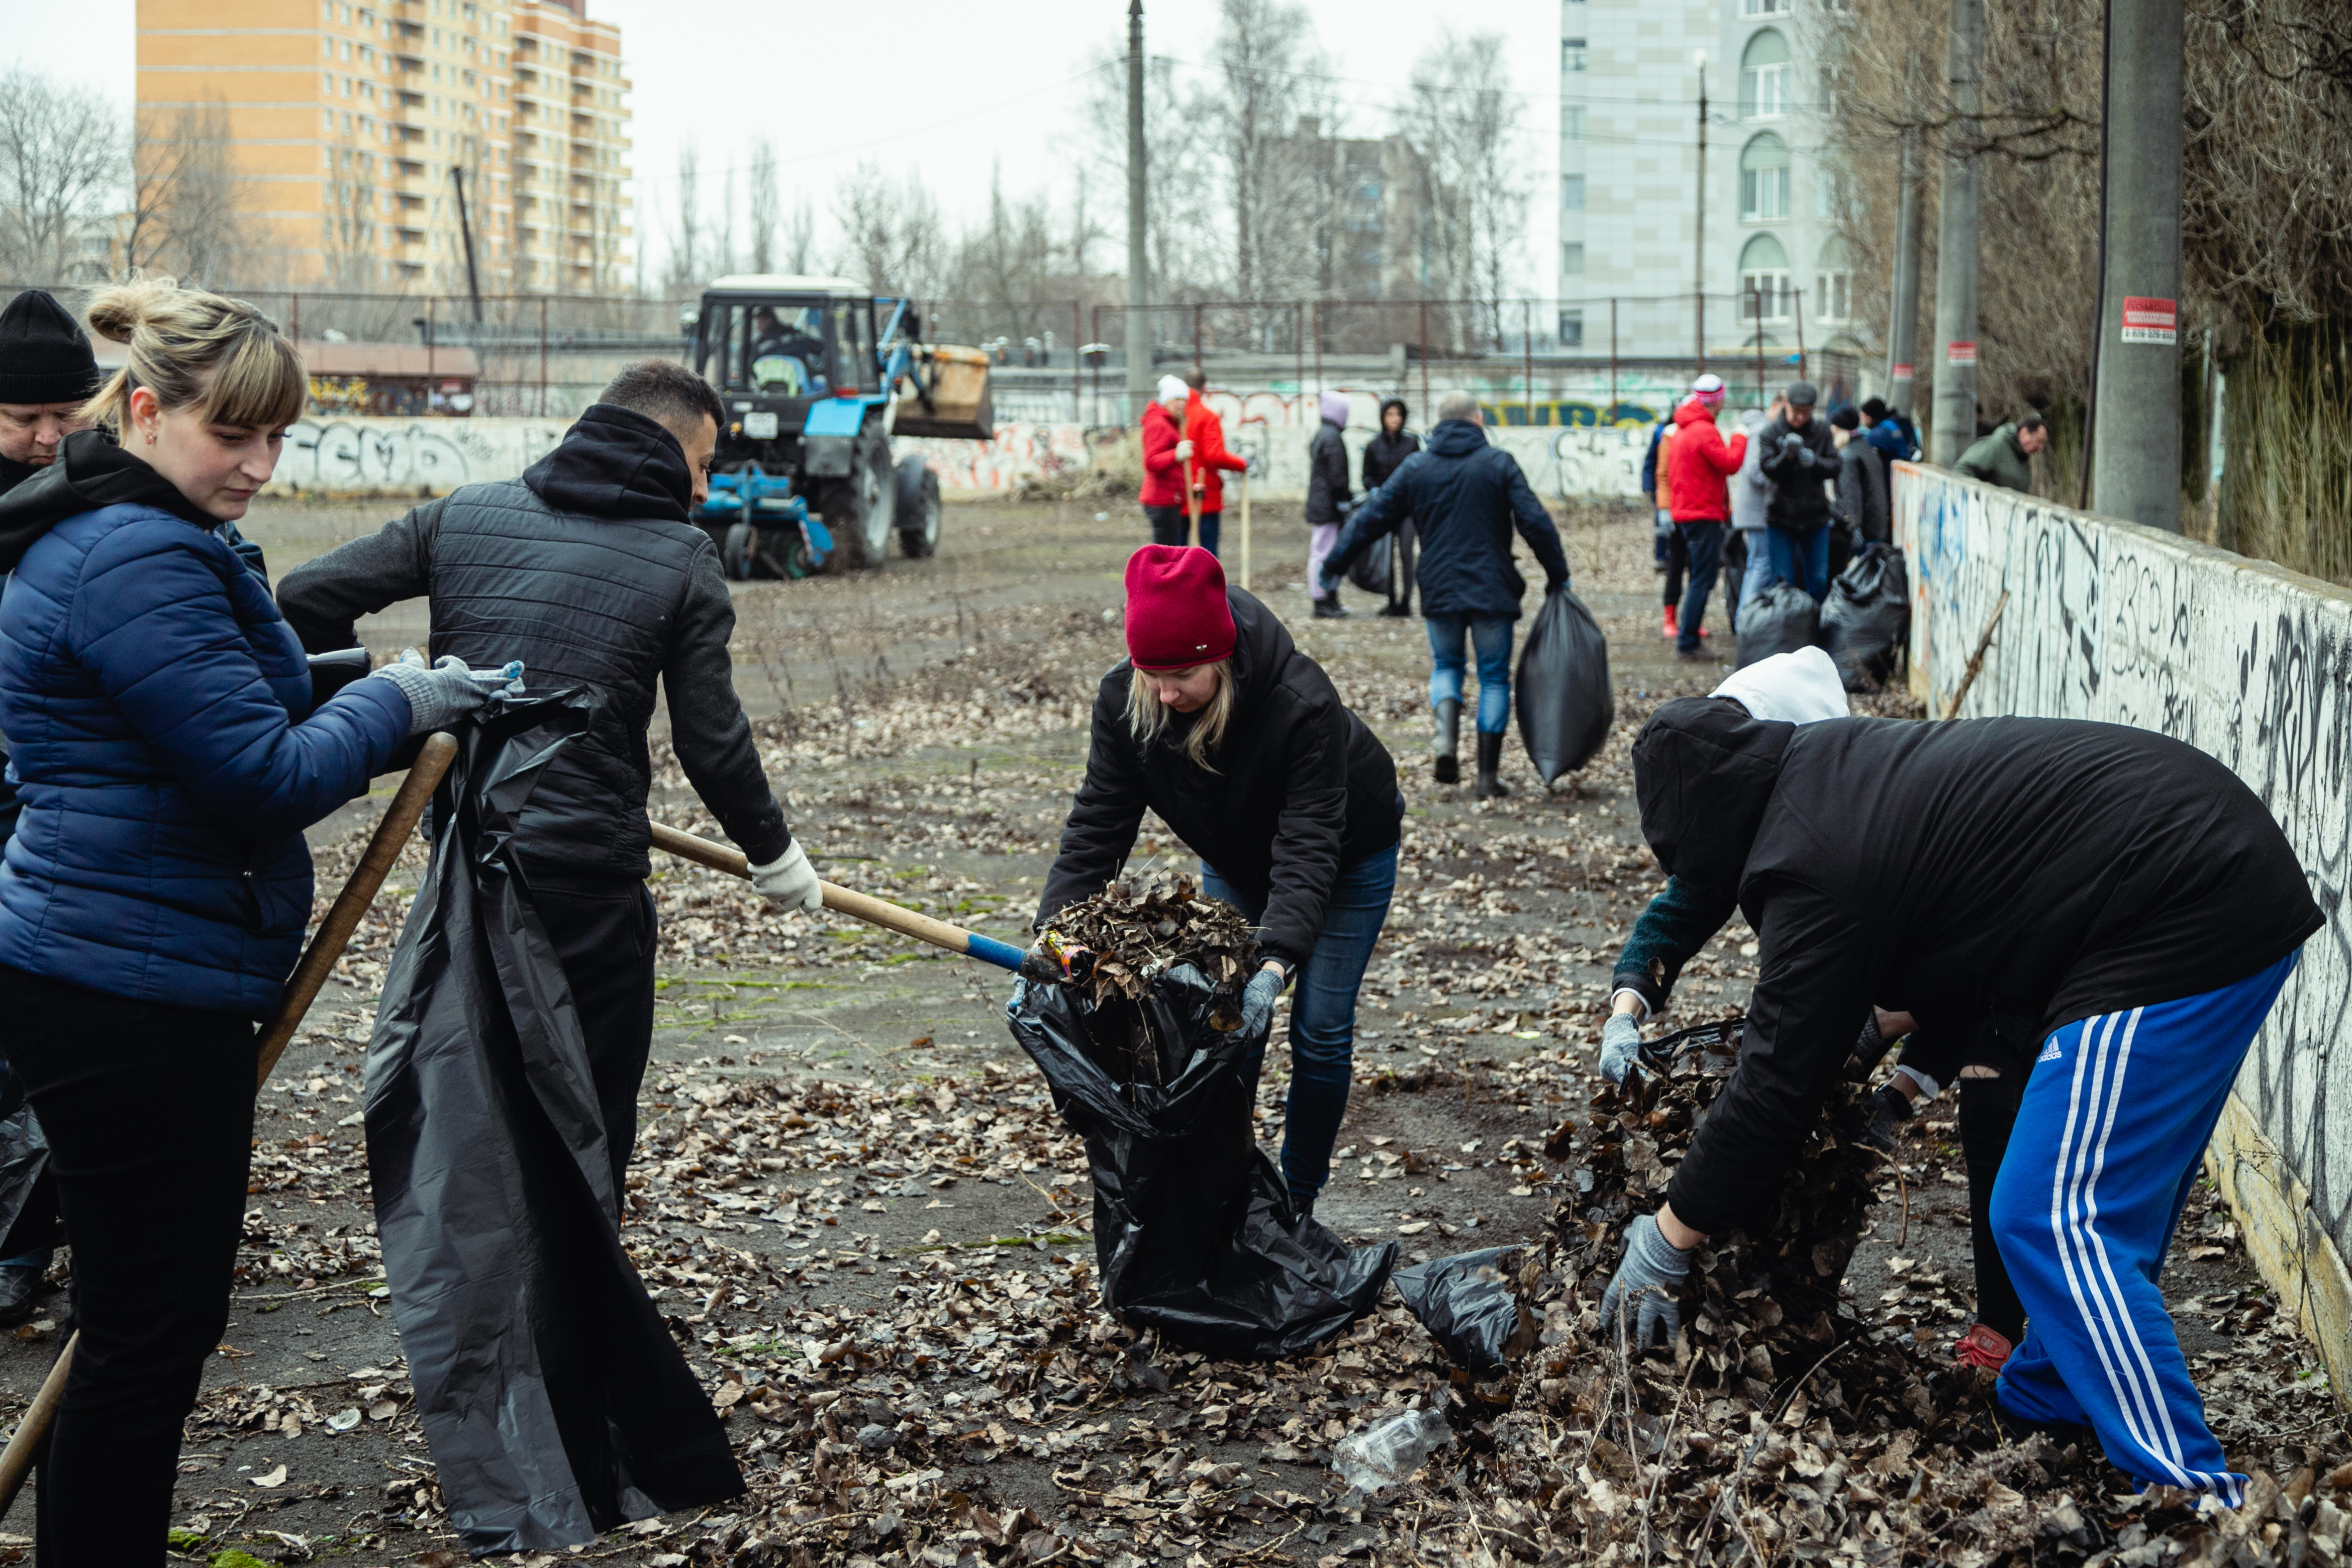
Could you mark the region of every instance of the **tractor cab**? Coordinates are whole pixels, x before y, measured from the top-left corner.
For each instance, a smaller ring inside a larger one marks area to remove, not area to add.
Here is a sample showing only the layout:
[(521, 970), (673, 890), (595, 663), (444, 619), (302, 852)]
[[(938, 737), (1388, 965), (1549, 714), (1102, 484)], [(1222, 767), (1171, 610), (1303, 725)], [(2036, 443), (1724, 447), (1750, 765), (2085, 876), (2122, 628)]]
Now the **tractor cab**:
[(843, 279), (756, 275), (719, 278), (707, 289), (694, 326), (688, 363), (720, 392), (738, 418), (721, 444), (720, 462), (727, 462), (730, 447), (800, 437), (813, 403), (823, 398), (877, 394), (880, 370), (875, 355), (875, 301), (869, 291)]

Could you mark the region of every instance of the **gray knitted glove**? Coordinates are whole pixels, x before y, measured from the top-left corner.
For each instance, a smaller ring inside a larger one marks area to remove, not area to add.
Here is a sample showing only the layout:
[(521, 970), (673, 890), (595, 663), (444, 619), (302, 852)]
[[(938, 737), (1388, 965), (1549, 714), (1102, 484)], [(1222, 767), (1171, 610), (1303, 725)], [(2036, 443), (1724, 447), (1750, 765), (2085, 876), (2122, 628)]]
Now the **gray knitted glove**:
[(1675, 1294), (1687, 1279), (1691, 1254), (1666, 1241), (1653, 1215), (1643, 1215), (1628, 1223), (1624, 1231), (1624, 1254), (1618, 1271), (1604, 1293), (1601, 1311), (1605, 1324), (1622, 1315), (1635, 1320), (1633, 1343), (1638, 1350), (1658, 1340), (1671, 1344), (1682, 1327), (1680, 1307)]
[(383, 679), (394, 684), (407, 700), (411, 714), (411, 736), (445, 729), (472, 713), (485, 703), (488, 696), (463, 659), (452, 654), (429, 668), (418, 650), (407, 648), (396, 659), (372, 672), (368, 679)]

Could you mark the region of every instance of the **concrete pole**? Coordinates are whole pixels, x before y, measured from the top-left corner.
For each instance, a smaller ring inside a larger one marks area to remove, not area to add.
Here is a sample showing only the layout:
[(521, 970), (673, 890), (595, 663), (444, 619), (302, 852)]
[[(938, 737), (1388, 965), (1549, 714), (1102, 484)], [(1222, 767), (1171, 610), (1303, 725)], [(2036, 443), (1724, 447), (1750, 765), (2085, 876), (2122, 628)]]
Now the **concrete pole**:
[(1703, 49), (1693, 52), (1698, 80), (1696, 128), (1696, 175), (1695, 210), (1694, 335), (1695, 374), (1705, 374), (1706, 363), (1704, 334), (1706, 268), (1705, 263), (1706, 131), (1706, 53)]
[(1128, 66), (1128, 214), (1127, 309), (1123, 336), (1126, 348), (1127, 420), (1138, 422), (1151, 395), (1154, 381), (1151, 348), (1155, 337), (1150, 310), (1150, 290), (1147, 241), (1147, 197), (1144, 93), (1143, 9), (1141, 0), (1130, 0)]
[(2092, 507), (2100, 513), (2177, 532), (2180, 522), (2181, 432), (2178, 304), (2182, 270), (2183, 13), (2181, 0), (2111, 0), (2105, 64), (2108, 100), (2104, 154), (2107, 185), (2105, 276), (2102, 279), (2092, 462)]
[(1975, 437), (1977, 365), (1979, 238), (1979, 191), (1975, 142), (1979, 133), (1983, 14), (1982, 0), (1953, 0), (1947, 70), (1955, 114), (1949, 133), (1958, 149), (1946, 153), (1940, 178), (1933, 417), (1929, 442), (1931, 461), (1950, 468)]
[(1914, 393), (1917, 348), (1918, 247), (1922, 175), (1918, 131), (1915, 128), (1904, 132), (1888, 337), (1886, 400), (1891, 407), (1916, 416)]

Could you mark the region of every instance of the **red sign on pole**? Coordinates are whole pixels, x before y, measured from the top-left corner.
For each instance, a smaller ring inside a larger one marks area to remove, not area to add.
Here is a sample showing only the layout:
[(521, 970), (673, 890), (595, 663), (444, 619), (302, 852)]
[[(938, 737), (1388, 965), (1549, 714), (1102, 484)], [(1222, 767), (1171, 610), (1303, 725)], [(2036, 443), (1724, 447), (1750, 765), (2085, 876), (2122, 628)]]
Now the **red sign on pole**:
[(2177, 303), (2173, 299), (2126, 296), (2122, 302), (2120, 342), (2175, 345), (2178, 341), (2178, 319)]
[(1955, 341), (1947, 343), (1947, 362), (1948, 365), (1974, 365), (1977, 362), (1977, 343), (1972, 341)]
[(1897, 363), (1891, 367), (1891, 379), (1899, 380), (1910, 380), (1915, 378), (1915, 366), (1908, 363)]

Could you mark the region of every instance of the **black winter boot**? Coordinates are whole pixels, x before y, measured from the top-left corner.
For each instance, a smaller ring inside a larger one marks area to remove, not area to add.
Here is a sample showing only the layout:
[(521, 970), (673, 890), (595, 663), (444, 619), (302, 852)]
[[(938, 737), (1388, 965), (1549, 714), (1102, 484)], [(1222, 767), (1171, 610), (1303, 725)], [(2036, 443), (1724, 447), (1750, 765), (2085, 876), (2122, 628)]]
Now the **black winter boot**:
[(1330, 594), (1315, 601), (1311, 618), (1318, 619), (1330, 618), (1348, 618), (1349, 613), (1341, 604), (1338, 591), (1334, 589)]
[(1456, 700), (1444, 700), (1435, 706), (1435, 732), (1433, 743), (1433, 775), (1436, 783), (1451, 784), (1459, 783), (1459, 770), (1457, 757), (1459, 721), (1462, 704)]
[(1475, 796), (1482, 799), (1505, 797), (1513, 792), (1497, 778), (1501, 754), (1507, 732), (1488, 732), (1480, 731), (1475, 738), (1477, 747)]

